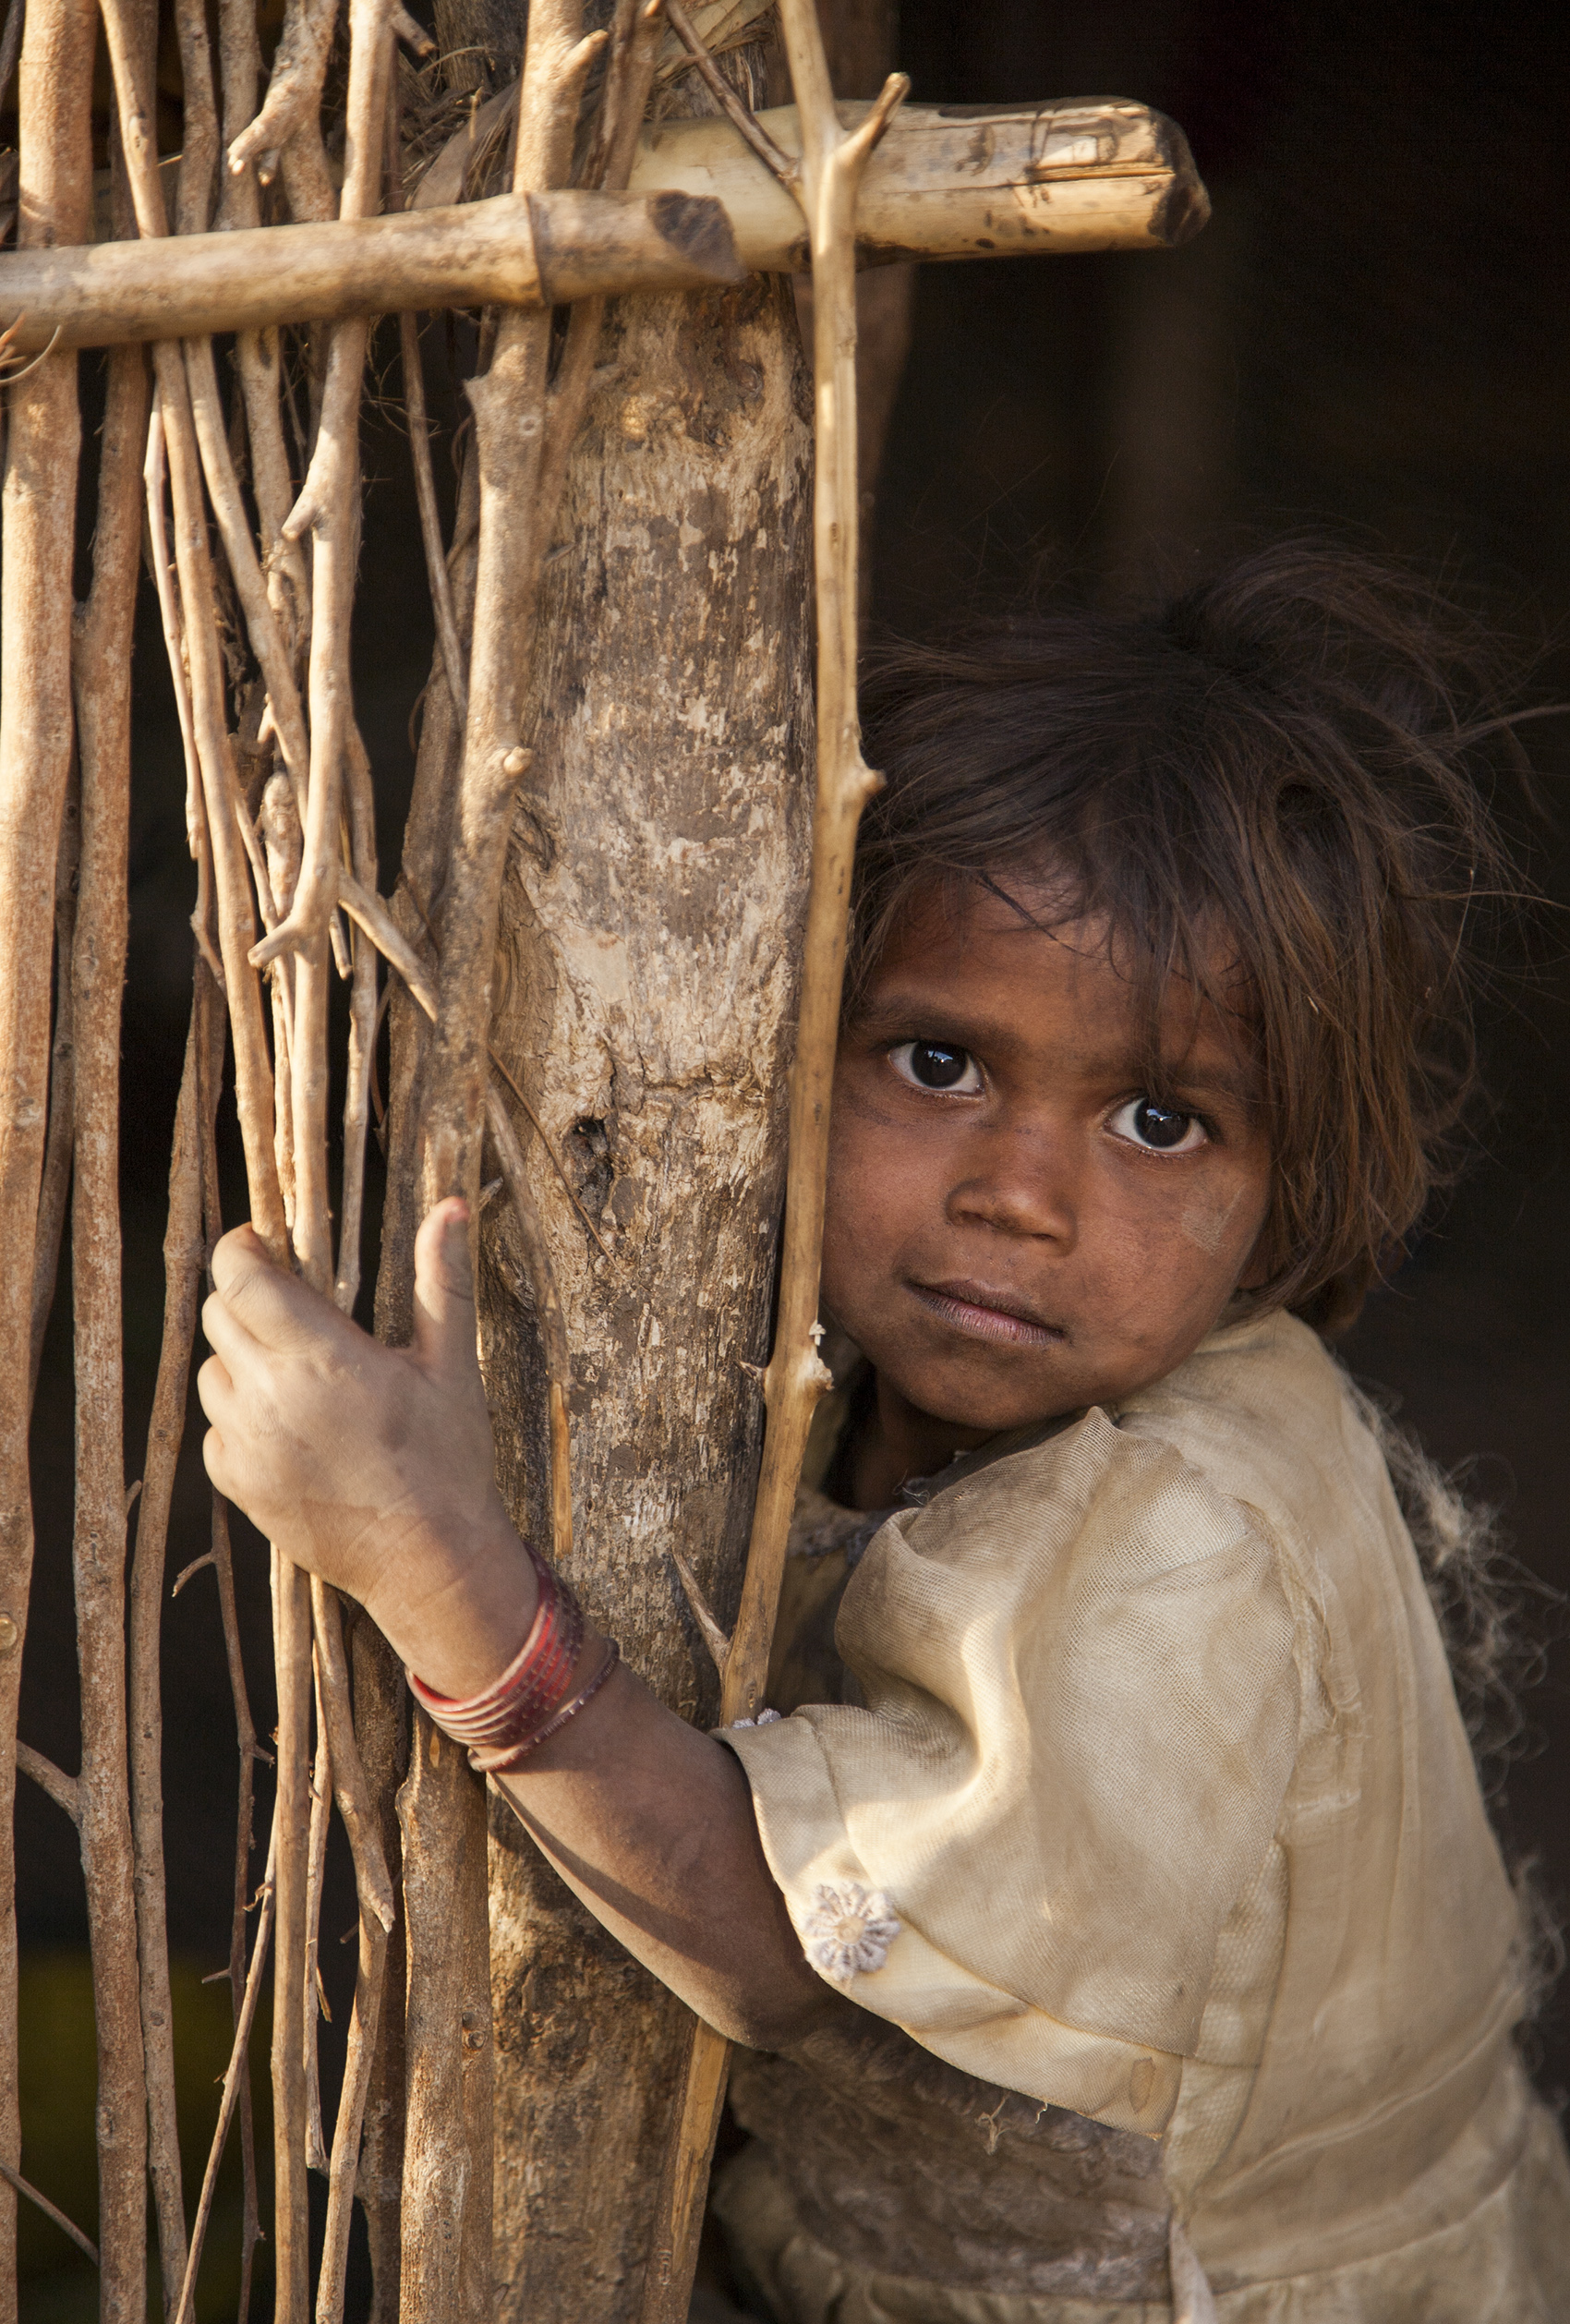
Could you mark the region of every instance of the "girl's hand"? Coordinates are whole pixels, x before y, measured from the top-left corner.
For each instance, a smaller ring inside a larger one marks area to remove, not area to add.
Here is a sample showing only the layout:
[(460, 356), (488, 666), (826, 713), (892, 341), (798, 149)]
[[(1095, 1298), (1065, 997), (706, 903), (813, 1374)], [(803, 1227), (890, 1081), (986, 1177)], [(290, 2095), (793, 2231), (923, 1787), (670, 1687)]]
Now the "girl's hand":
[(537, 1600), (533, 1567), (505, 1512), (494, 1479), (492, 1439), (477, 1356), (466, 1205), (453, 1199), (433, 1208), (416, 1239), (415, 1339), (397, 1350), (373, 1340), (318, 1293), (273, 1264), (248, 1225), (224, 1235), (212, 1254), (214, 1291), (203, 1309), (203, 1327), (214, 1352), (199, 1374), (199, 1397), (211, 1424), (203, 1452), (210, 1477), (290, 1559), (360, 1600), (403, 1657), (438, 1691), (463, 1696), (489, 1684), (507, 1664), (526, 1637)]

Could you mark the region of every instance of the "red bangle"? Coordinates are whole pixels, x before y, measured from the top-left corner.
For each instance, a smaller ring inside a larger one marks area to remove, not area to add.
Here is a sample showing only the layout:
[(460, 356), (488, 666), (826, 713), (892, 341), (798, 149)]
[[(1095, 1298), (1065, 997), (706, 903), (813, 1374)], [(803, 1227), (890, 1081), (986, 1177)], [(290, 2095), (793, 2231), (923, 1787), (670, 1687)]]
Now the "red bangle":
[(572, 1591), (530, 1545), (529, 1553), (540, 1582), (537, 1612), (521, 1651), (495, 1682), (478, 1693), (461, 1701), (442, 1696), (425, 1685), (412, 1670), (405, 1673), (411, 1690), (439, 1728), (470, 1751), (472, 1761), (534, 1746), (575, 1711), (610, 1672), (608, 1663), (580, 1701), (563, 1709), (581, 1654), (585, 1627), (583, 1612)]
[(561, 1731), (595, 1696), (610, 1677), (619, 1659), (619, 1648), (615, 1640), (606, 1640), (606, 1651), (598, 1669), (583, 1687), (535, 1732), (508, 1746), (469, 1751), (471, 1767), (484, 1775), (516, 1771), (531, 1753)]

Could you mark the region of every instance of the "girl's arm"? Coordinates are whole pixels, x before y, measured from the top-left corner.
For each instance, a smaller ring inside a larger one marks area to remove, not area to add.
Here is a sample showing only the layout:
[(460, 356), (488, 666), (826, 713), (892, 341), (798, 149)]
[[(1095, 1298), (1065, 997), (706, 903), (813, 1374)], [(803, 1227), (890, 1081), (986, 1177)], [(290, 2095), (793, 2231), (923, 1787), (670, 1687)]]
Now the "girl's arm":
[[(214, 1351), (198, 1380), (210, 1427), (203, 1452), (211, 1477), (290, 1558), (361, 1601), (405, 1663), (440, 1693), (462, 1697), (489, 1686), (518, 1652), (535, 1616), (534, 1568), (501, 1503), (476, 1342), (465, 1206), (450, 1201), (429, 1214), (416, 1243), (415, 1340), (404, 1350), (380, 1347), (304, 1284), (276, 1267), (248, 1227), (226, 1235), (215, 1249), (204, 1326)], [(523, 1822), (571, 1887), (634, 1955), (722, 2033), (755, 2047), (782, 2047), (850, 2005), (810, 1969), (762, 1852), (746, 1778), (732, 1753), (664, 1708), (634, 1676), (620, 1667), (591, 1702), (520, 1772), (498, 1778)], [(586, 1639), (582, 1670), (598, 1666), (599, 1642)]]

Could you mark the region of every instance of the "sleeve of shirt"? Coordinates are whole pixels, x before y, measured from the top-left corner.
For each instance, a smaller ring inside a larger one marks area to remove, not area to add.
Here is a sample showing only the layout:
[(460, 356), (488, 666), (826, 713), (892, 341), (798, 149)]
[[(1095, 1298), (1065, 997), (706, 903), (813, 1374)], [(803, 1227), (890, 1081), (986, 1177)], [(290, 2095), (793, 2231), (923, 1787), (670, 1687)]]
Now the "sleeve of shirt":
[(851, 1996), (966, 2073), (1113, 2124), (1158, 2134), (1170, 2115), (1205, 2004), (1219, 1932), (1271, 1844), (1292, 1767), (1299, 1716), (1291, 1615), (1260, 1524), (1165, 1443), (1127, 1433), (1094, 1410), (1064, 1434), (992, 1462), (884, 1524), (845, 1592), (837, 1640), (867, 1706), (806, 1706), (787, 1719), (724, 1733), (747, 1770), (766, 1856), (813, 1965)]

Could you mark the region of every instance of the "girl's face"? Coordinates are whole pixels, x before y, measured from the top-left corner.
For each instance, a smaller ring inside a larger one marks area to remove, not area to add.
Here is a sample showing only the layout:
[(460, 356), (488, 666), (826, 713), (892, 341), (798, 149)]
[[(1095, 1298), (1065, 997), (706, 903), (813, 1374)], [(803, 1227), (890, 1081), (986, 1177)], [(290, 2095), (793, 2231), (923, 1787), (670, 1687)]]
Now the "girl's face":
[[(1150, 1086), (1144, 1029), (1094, 921), (1035, 928), (998, 893), (972, 882), (962, 910), (920, 902), (896, 931), (840, 1048), (834, 1094), (824, 1269), (825, 1303), (878, 1371), (880, 1401), (963, 1431), (988, 1434), (1121, 1398), (1167, 1374), (1198, 1346), (1248, 1275), (1267, 1216), (1272, 1163), (1251, 1104), (1251, 1070), (1242, 1030), (1175, 983), (1163, 1007), (1163, 1083)], [(1004, 881), (1023, 908), (1048, 916), (1041, 887)]]

